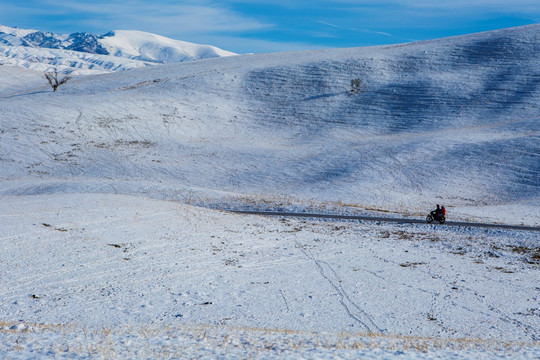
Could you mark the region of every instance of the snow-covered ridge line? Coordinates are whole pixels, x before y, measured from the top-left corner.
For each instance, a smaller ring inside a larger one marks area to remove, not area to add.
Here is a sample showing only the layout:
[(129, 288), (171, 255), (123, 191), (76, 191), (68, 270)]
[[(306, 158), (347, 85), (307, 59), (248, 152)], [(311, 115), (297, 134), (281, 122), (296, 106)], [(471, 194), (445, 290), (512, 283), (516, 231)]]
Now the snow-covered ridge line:
[(225, 56), (231, 56), (236, 54), (208, 45), (202, 45), (176, 40), (153, 34), (139, 31), (118, 30), (102, 35), (98, 35), (82, 32), (65, 35), (58, 35), (54, 33), (14, 28), (0, 25), (0, 65), (9, 64), (39, 71), (54, 70), (67, 73), (81, 74), (129, 70), (134, 68), (157, 64), (170, 63)]

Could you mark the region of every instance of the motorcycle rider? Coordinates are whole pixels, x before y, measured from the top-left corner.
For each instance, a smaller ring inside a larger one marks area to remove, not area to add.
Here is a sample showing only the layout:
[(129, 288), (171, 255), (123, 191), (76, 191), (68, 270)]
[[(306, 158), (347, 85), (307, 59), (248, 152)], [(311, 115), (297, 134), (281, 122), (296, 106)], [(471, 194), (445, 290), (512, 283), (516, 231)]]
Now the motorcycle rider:
[[(438, 220), (440, 219), (442, 214), (443, 214), (443, 210), (441, 208), (439, 204), (437, 204), (435, 210), (431, 211), (431, 215), (435, 218), (434, 219)], [(444, 211), (445, 213), (445, 210)]]

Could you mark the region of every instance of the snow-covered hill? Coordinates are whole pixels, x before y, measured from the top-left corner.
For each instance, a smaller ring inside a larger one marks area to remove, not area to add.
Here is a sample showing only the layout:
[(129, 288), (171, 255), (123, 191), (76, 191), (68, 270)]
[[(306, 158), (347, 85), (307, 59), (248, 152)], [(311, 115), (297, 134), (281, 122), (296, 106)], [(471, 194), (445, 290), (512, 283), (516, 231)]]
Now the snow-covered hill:
[[(6, 193), (35, 193), (51, 186), (59, 191), (78, 191), (82, 185), (109, 192), (114, 188), (101, 182), (121, 183), (122, 192), (137, 193), (143, 186), (152, 196), (183, 200), (213, 199), (218, 202), (235, 196), (262, 197), (290, 201), (341, 202), (359, 207), (422, 214), (437, 201), (450, 208), (450, 216), (467, 218), (474, 213), (492, 221), (539, 224), (540, 125), (540, 26), (530, 26), (474, 35), (395, 46), (239, 56), (160, 66), (91, 77), (77, 77), (53, 94), (37, 72), (32, 81), (28, 72), (9, 67), (0, 67), (2, 75), (0, 127), (0, 167)], [(351, 80), (362, 78), (360, 92), (350, 92)], [(22, 185), (31, 180), (36, 185)]]
[(54, 33), (14, 28), (0, 25), (0, 65), (10, 64), (40, 71), (48, 71), (54, 69), (63, 72), (74, 74), (93, 74), (97, 73), (131, 69), (150, 65), (235, 55), (236, 54), (208, 45), (200, 45), (171, 39), (158, 35), (137, 31), (113, 31), (101, 36), (88, 33), (75, 33), (68, 35), (58, 35)]
[(98, 41), (106, 50), (110, 54), (115, 56), (144, 61), (160, 63), (170, 63), (201, 59), (212, 58), (236, 55), (236, 54), (208, 45), (200, 45), (171, 39), (158, 35), (137, 31), (113, 31), (102, 36)]
[[(280, 208), (346, 212), (391, 211), (401, 215), (421, 217), (438, 202), (446, 206), (449, 219), (471, 219), (538, 226), (540, 222), (540, 24), (440, 40), (380, 47), (235, 56), (156, 66), (92, 76), (76, 76), (54, 94), (39, 71), (0, 65), (0, 295), (0, 355), (12, 358), (178, 357), (301, 358), (539, 358), (538, 233), (534, 232), (409, 225), (265, 218), (225, 213), (207, 208)], [(351, 80), (360, 79), (360, 85), (351, 91)]]

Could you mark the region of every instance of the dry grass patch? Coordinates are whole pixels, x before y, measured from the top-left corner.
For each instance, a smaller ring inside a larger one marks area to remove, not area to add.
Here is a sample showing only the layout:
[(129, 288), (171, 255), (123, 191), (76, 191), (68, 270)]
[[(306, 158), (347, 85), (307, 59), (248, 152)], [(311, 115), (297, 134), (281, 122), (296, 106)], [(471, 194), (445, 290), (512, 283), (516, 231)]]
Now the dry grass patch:
[(524, 256), (525, 257), (523, 261), (529, 264), (536, 264), (540, 265), (540, 247), (530, 248), (522, 246), (508, 245), (507, 247), (514, 253), (516, 253)]
[(333, 353), (337, 350), (345, 351), (368, 350), (427, 352), (441, 350), (452, 350), (456, 351), (469, 350), (510, 352), (526, 348), (540, 348), (540, 342), (528, 343), (466, 338), (450, 339), (379, 334), (318, 332), (211, 325), (155, 325), (113, 328), (109, 327), (92, 329), (61, 324), (55, 325), (8, 323), (0, 323), (0, 354), (15, 358), (25, 353), (46, 354), (50, 357), (85, 357), (111, 359), (122, 358), (184, 358), (201, 357), (212, 358), (226, 356), (250, 358), (308, 354), (315, 350)]

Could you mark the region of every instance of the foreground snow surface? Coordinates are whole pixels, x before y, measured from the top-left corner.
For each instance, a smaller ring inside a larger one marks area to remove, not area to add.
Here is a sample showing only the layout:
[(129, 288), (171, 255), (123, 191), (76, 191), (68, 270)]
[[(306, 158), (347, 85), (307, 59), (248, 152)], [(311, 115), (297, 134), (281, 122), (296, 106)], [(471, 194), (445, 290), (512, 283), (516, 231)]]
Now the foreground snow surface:
[(432, 226), (323, 221), (246, 216), (199, 208), (174, 202), (107, 194), (53, 194), (2, 197), (0, 211), (0, 355), (7, 358), (116, 358), (194, 357), (259, 358), (487, 358), (539, 358), (540, 314), (538, 278), (539, 247), (537, 233)]

